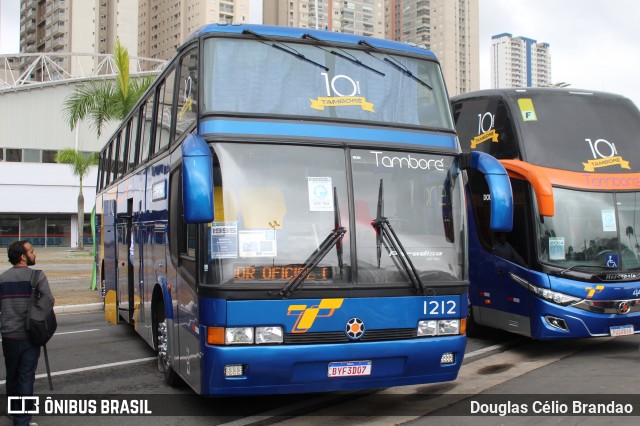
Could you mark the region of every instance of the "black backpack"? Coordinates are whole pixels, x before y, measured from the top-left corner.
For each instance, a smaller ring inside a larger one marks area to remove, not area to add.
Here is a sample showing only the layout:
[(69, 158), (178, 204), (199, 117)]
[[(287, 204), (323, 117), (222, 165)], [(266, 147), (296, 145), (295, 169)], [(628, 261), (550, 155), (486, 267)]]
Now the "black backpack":
[(31, 294), (31, 301), (26, 322), (26, 326), (27, 332), (33, 344), (37, 346), (44, 346), (48, 342), (55, 332), (57, 328), (57, 323), (52, 301), (48, 298), (42, 298), (40, 294), (37, 290), (37, 286), (40, 270), (33, 270), (31, 280), (32, 293)]

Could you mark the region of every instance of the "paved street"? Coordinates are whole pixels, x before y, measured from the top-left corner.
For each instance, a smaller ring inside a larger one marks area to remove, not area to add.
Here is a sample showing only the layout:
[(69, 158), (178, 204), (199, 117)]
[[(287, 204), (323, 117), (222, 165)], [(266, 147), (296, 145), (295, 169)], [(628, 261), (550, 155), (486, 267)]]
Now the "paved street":
[[(84, 251), (68, 248), (51, 248), (35, 247), (36, 255), (36, 264), (34, 268), (43, 270), (48, 278), (57, 306), (96, 303), (101, 303), (102, 299), (99, 291), (90, 290), (93, 260), (92, 247), (87, 247)], [(1, 247), (0, 252), (0, 274), (12, 266), (8, 263), (6, 247)]]

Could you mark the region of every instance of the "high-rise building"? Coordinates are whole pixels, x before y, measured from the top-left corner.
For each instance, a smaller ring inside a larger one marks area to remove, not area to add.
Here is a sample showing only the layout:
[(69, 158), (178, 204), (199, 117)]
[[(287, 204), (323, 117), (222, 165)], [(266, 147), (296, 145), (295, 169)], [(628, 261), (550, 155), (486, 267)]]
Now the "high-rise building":
[[(119, 39), (128, 50), (131, 56), (137, 56), (137, 0), (85, 0), (81, 1), (63, 0), (20, 0), (20, 53), (55, 52), (96, 53), (112, 53), (115, 40)], [(82, 67), (86, 73), (98, 64), (89, 56), (85, 62), (76, 61), (65, 63), (65, 59), (61, 57), (58, 64), (71, 74), (77, 74), (75, 67)]]
[(345, 1), (327, 0), (264, 0), (263, 15), (263, 24), (272, 25), (318, 29), (344, 33), (384, 38), (384, 0), (349, 0)]
[(433, 51), (441, 62), (446, 83), (450, 96), (479, 89), (479, 47), (477, 43), (479, 31), (479, 21), (478, 0), (386, 0), (386, 25), (385, 38), (424, 46)]
[(535, 40), (523, 37), (513, 37), (509, 32), (492, 36), (491, 61), (491, 88), (521, 87), (543, 87), (551, 85), (551, 65), (549, 43), (539, 43)]
[(140, 56), (158, 59), (169, 60), (175, 53), (177, 48), (186, 41), (187, 37), (197, 29), (205, 24), (222, 22), (249, 23), (250, 0), (138, 0), (138, 51)]

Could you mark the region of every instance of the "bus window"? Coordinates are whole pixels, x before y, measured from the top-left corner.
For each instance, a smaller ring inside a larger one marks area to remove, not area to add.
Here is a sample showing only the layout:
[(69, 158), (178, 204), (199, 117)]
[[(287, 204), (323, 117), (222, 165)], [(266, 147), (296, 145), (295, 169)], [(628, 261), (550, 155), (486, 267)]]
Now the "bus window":
[(174, 93), (174, 87), (175, 71), (169, 74), (165, 81), (160, 87), (158, 91), (158, 112), (156, 120), (156, 133), (154, 154), (162, 151), (168, 146), (172, 123), (172, 108)]
[(126, 170), (126, 141), (123, 132), (119, 132), (117, 137), (118, 143), (118, 161), (116, 174), (116, 178), (121, 178), (124, 174)]
[(111, 183), (112, 179), (111, 172), (112, 168), (111, 167), (112, 162), (113, 146), (113, 142), (110, 142), (109, 146), (105, 160), (105, 179), (104, 183), (106, 187), (107, 186)]
[(453, 109), (456, 128), (463, 151), (479, 150), (500, 159), (517, 158), (518, 154), (516, 141), (511, 117), (503, 101), (495, 97), (476, 99), (461, 103), (454, 103)]
[(113, 146), (112, 159), (110, 168), (111, 170), (112, 181), (116, 182), (118, 178), (119, 160), (119, 151), (120, 139), (118, 134), (112, 142)]
[(127, 127), (128, 136), (129, 140), (128, 147), (128, 160), (129, 158), (128, 170), (133, 170), (138, 164), (137, 158), (138, 158), (139, 143), (138, 132), (139, 113), (137, 111), (132, 117)]
[(143, 106), (141, 115), (142, 119), (140, 142), (140, 151), (139, 155), (140, 163), (145, 163), (149, 157), (149, 153), (152, 135), (152, 130), (154, 102), (153, 92)]
[(197, 47), (187, 52), (180, 62), (179, 75), (179, 79), (180, 83), (177, 104), (176, 131), (176, 135), (174, 140), (178, 140), (190, 127), (196, 120), (198, 110), (197, 109), (198, 101), (197, 97), (198, 89), (198, 77), (197, 70), (198, 64)]

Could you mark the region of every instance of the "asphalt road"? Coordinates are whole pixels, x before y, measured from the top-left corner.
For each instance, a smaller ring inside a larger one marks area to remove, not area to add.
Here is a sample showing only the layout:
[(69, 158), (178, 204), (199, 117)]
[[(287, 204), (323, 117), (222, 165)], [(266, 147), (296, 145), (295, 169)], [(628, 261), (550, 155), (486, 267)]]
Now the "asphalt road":
[[(636, 372), (640, 365), (639, 336), (559, 342), (535, 342), (504, 333), (492, 332), (481, 338), (469, 339), (465, 361), (457, 380), (449, 383), (391, 388), (378, 391), (241, 398), (210, 399), (197, 396), (186, 386), (173, 388), (164, 384), (162, 375), (157, 369), (154, 353), (128, 325), (110, 325), (103, 321), (101, 312), (60, 314), (58, 331), (48, 346), (54, 390), (49, 392), (42, 356), (39, 366), (35, 392), (43, 398), (50, 396), (56, 400), (95, 399), (99, 405), (104, 400), (123, 398), (130, 404), (138, 398), (149, 403), (155, 415), (110, 417), (90, 416), (91, 425), (185, 425), (215, 425), (282, 424), (389, 425), (402, 424), (419, 425), (574, 424), (597, 425), (611, 422), (611, 418), (602, 416), (562, 416), (552, 413), (535, 416), (505, 416), (470, 412), (472, 400), (485, 404), (531, 404), (585, 398), (585, 394), (599, 395), (608, 394), (614, 401), (626, 397), (637, 401), (634, 407), (640, 412), (640, 385)], [(89, 416), (39, 416), (34, 419), (42, 425), (65, 425), (86, 424)], [(637, 423), (638, 418), (618, 417), (624, 423)], [(4, 378), (4, 363), (2, 359), (0, 375)]]

